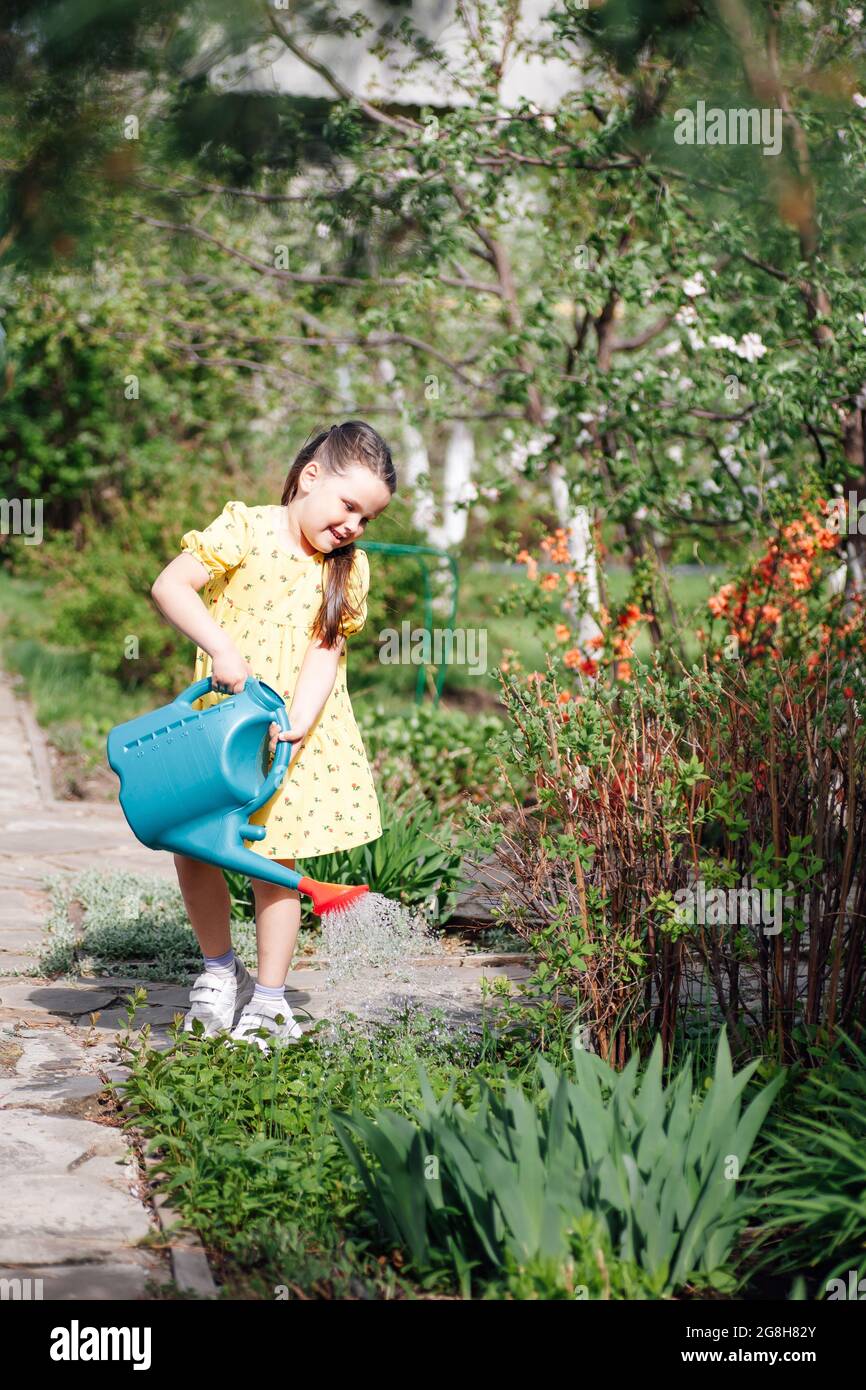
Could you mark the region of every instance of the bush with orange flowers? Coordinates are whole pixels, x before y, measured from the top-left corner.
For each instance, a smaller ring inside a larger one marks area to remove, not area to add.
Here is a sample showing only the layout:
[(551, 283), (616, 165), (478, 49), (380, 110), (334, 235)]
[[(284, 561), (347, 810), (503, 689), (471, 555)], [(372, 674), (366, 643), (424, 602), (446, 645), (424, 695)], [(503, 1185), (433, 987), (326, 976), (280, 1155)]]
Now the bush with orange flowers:
[[(586, 1042), (615, 1065), (659, 1035), (669, 1056), (685, 1030), (723, 1021), (740, 1056), (763, 1051), (782, 1061), (815, 1059), (840, 1030), (856, 1038), (866, 1031), (866, 729), (859, 715), (866, 699), (862, 605), (857, 595), (831, 592), (825, 582), (837, 542), (813, 510), (780, 530), (748, 576), (721, 587), (710, 609), (743, 644), (719, 649), (717, 637), (701, 664), (673, 675), (660, 650), (648, 664), (634, 657), (633, 634), (646, 615), (634, 599), (613, 615), (598, 611), (599, 633), (589, 644), (570, 640), (581, 615), (580, 605), (554, 613), (546, 596), (530, 610), (554, 630), (545, 672), (499, 671), (509, 728), (504, 756), (522, 769), (535, 792), (509, 807), (479, 808), (472, 830), (479, 849), (495, 847), (510, 884), (500, 911), (533, 951), (532, 1003), (505, 1001), (505, 1014), (522, 1022), (531, 1047), (548, 1047), (578, 1026)], [(698, 883), (784, 895), (782, 929), (770, 937), (757, 922), (684, 924), (675, 908), (678, 893)], [(815, 648), (801, 650), (802, 633), (812, 634)]]

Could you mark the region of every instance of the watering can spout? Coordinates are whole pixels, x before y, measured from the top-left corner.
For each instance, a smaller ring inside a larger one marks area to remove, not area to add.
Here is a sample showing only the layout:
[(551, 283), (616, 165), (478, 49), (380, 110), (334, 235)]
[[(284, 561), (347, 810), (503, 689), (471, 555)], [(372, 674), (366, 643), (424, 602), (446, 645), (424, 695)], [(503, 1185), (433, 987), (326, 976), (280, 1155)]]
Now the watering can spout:
[(249, 822), (250, 815), (274, 795), (285, 775), (293, 749), (287, 741), (279, 741), (269, 772), (265, 762), (271, 720), (287, 732), (290, 724), (282, 696), (251, 676), (242, 691), (204, 710), (192, 710), (193, 703), (213, 688), (209, 677), (186, 689), (171, 705), (114, 728), (107, 739), (108, 763), (121, 779), (120, 804), (135, 836), (150, 848), (186, 855), (309, 894), (318, 915), (348, 904), (368, 891), (367, 886), (320, 883), (248, 849), (242, 841), (262, 841), (267, 828)]
[(345, 908), (349, 904), (370, 891), (367, 885), (344, 885), (322, 882), (303, 877), (298, 884), (299, 890), (311, 896), (315, 913), (320, 916), (332, 910)]

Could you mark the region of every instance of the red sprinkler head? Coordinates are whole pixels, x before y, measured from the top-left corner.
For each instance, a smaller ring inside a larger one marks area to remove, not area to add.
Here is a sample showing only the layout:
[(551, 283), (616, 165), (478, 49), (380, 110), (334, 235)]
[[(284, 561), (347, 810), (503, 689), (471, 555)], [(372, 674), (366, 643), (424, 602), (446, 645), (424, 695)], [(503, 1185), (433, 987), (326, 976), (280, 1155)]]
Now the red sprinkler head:
[(327, 912), (344, 907), (370, 891), (367, 885), (346, 885), (320, 882), (303, 876), (298, 883), (299, 890), (311, 896), (315, 913), (321, 917)]

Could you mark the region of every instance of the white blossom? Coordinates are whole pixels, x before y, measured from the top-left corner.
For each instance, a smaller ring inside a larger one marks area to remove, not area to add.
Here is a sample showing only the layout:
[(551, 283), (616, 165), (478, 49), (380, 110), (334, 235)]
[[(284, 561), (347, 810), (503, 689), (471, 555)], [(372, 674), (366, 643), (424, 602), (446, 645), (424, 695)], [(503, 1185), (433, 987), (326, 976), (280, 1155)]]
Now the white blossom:
[(316, 226), (316, 232), (317, 236), (324, 239), (330, 236), (330, 227), (325, 222), (319, 222)]
[(673, 444), (666, 451), (666, 456), (674, 462), (678, 464), (682, 462), (683, 458), (683, 447), (679, 444)]
[(743, 335), (740, 343), (735, 349), (736, 354), (747, 361), (752, 362), (766, 354), (767, 350), (759, 335), (755, 333), (748, 333)]
[(863, 10), (858, 7), (849, 7), (845, 13), (845, 18), (848, 25), (854, 28), (859, 28), (863, 20)]
[(855, 314), (855, 318), (861, 322), (864, 326), (862, 330), (862, 334), (866, 335), (866, 312), (859, 312)]
[(710, 335), (709, 342), (712, 347), (718, 349), (725, 349), (731, 351), (736, 351), (736, 340), (729, 335), (725, 334)]
[(853, 100), (854, 104), (861, 108), (866, 108), (866, 96), (858, 92), (853, 93)]
[(554, 440), (555, 434), (547, 433), (542, 435), (533, 437), (530, 441), (528, 447), (528, 452), (535, 456), (541, 454), (546, 446)]
[(697, 310), (693, 304), (685, 304), (678, 309), (674, 316), (676, 322), (681, 325), (694, 325), (698, 320)]
[(695, 274), (684, 282), (682, 288), (684, 294), (691, 298), (693, 298), (707, 293), (707, 288), (704, 282), (703, 271), (697, 271)]

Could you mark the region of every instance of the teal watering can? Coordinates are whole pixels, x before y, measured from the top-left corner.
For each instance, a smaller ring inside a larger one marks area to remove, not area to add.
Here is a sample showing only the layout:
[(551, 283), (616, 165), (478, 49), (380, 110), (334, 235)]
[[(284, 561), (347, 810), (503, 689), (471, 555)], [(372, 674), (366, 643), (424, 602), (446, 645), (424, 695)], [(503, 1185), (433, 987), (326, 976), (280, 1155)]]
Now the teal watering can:
[(120, 804), (135, 836), (149, 848), (182, 854), (309, 894), (318, 915), (342, 906), (369, 891), (366, 885), (352, 886), (320, 883), (251, 851), (242, 842), (264, 840), (267, 828), (249, 823), (249, 817), (275, 794), (284, 779), (295, 744), (279, 741), (269, 770), (269, 725), (275, 721), (286, 732), (290, 727), (286, 706), (278, 691), (250, 676), (241, 693), (228, 695), (204, 710), (193, 710), (193, 702), (212, 691), (211, 676), (194, 683), (169, 704), (113, 728), (107, 738), (107, 761), (120, 780)]

